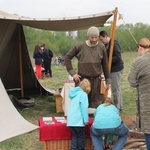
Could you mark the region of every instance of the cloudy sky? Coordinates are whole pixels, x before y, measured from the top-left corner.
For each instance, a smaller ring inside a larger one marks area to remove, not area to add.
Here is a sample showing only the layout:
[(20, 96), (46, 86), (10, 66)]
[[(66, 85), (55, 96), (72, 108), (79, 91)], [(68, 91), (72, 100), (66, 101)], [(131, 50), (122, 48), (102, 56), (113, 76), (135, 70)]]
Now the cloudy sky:
[(140, 22), (150, 24), (150, 8), (149, 10), (150, 4), (150, 0), (142, 0), (144, 1), (136, 0), (11, 0), (0, 0), (0, 10), (13, 14), (17, 14), (20, 16), (30, 17), (39, 18), (51, 18), (68, 17), (72, 17), (84, 15), (88, 15), (98, 13), (100, 13), (113, 10), (117, 7), (118, 7), (119, 13), (123, 14), (123, 22), (122, 20), (118, 21), (119, 24), (126, 23), (130, 23), (134, 24)]

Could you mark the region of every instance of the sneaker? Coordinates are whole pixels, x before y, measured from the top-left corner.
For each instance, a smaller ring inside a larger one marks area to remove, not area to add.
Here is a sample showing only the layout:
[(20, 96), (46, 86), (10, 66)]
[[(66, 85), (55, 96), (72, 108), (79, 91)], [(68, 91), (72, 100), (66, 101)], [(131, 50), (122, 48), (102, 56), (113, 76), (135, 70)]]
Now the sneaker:
[(119, 113), (122, 113), (123, 111), (123, 109), (119, 109)]
[(50, 74), (48, 73), (47, 72), (46, 77), (50, 77)]

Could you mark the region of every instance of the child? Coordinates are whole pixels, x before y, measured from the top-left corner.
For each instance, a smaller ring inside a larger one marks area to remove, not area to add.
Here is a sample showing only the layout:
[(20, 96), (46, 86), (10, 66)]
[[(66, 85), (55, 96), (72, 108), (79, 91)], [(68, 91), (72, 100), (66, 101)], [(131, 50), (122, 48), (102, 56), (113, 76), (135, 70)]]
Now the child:
[(112, 101), (111, 98), (106, 98), (106, 99), (103, 104), (99, 105), (96, 110), (94, 114), (94, 121), (91, 127), (90, 133), (92, 141), (94, 146), (94, 150), (103, 150), (103, 139), (102, 139), (104, 135), (108, 136), (107, 141), (105, 146), (107, 146), (104, 148), (109, 148), (111, 145), (113, 139), (113, 135), (117, 135), (118, 137), (118, 138), (113, 147), (112, 150), (122, 150), (125, 143), (127, 139), (129, 134), (129, 130), (127, 126), (124, 125), (120, 116), (119, 117), (119, 112), (117, 108), (114, 106)]
[(84, 150), (85, 142), (85, 135), (84, 130), (85, 126), (88, 122), (88, 105), (89, 107), (88, 100), (88, 93), (90, 92), (91, 88), (90, 83), (87, 79), (83, 79), (80, 83), (78, 87), (75, 87), (70, 90), (68, 95), (71, 100), (71, 103), (68, 111), (67, 122), (67, 126), (70, 127), (71, 130), (73, 135), (72, 138), (71, 142), (71, 146), (70, 150)]

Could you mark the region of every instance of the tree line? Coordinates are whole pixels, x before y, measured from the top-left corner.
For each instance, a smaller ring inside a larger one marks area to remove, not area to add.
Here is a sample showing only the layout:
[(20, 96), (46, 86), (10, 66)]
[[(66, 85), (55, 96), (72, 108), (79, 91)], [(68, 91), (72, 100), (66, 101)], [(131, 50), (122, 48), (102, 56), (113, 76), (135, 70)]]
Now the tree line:
[[(24, 26), (24, 31), (29, 52), (32, 53), (36, 44), (38, 44), (40, 45), (44, 43), (46, 44), (46, 47), (50, 48), (53, 52), (55, 54), (59, 54), (64, 55), (75, 45), (80, 41), (85, 41), (87, 38), (87, 30), (83, 30), (68, 32), (58, 32), (43, 30), (33, 28)], [(115, 39), (117, 39), (121, 45), (122, 51), (136, 51), (137, 49), (137, 43), (135, 42), (144, 37), (149, 38), (150, 38), (150, 25), (141, 23), (136, 23), (135, 25), (131, 24), (121, 25), (117, 26), (116, 30)], [(109, 34), (110, 32), (110, 27), (100, 27), (99, 30), (106, 30)]]

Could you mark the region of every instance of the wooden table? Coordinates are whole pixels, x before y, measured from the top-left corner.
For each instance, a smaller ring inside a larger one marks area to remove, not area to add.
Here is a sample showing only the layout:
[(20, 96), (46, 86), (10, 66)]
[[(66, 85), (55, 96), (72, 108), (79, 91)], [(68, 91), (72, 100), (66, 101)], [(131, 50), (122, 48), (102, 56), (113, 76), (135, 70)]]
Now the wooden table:
[(55, 93), (54, 93), (56, 104), (56, 112), (59, 113), (64, 113), (64, 116), (67, 116), (68, 110), (70, 104), (70, 100), (68, 96), (68, 94), (69, 90), (75, 86), (75, 83), (72, 81), (64, 83), (64, 85), (60, 93), (58, 91)]
[(64, 112), (64, 116), (67, 116), (68, 110), (70, 105), (70, 101), (71, 101), (69, 97), (68, 98), (68, 94), (69, 90), (73, 88), (74, 86), (75, 88), (75, 83), (73, 82), (66, 82), (64, 85), (60, 94), (62, 97), (62, 108)]

